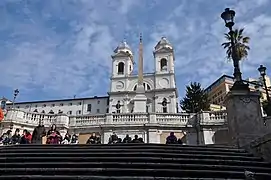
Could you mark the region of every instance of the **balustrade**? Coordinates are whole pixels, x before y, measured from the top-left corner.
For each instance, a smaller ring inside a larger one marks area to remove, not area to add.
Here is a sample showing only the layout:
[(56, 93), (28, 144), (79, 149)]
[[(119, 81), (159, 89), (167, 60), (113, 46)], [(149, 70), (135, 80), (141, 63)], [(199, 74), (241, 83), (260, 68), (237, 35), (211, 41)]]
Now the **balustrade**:
[(114, 114), (112, 115), (113, 119), (112, 123), (115, 124), (142, 124), (149, 123), (149, 118), (147, 113), (128, 113), (124, 114)]
[(201, 115), (200, 120), (201, 125), (217, 125), (226, 124), (227, 122), (227, 114), (225, 110), (221, 110), (223, 111), (209, 111), (203, 112), (199, 115)]
[(187, 113), (177, 113), (179, 114), (174, 113), (176, 114), (172, 113), (174, 114), (168, 113), (157, 113), (156, 116), (156, 120), (158, 124), (172, 124), (185, 125), (183, 126), (187, 125), (188, 122), (191, 117), (191, 115)]
[(114, 114), (92, 115), (72, 116), (68, 116), (64, 114), (42, 114), (30, 112), (26, 112), (18, 110), (13, 109), (8, 111), (7, 115), (4, 121), (9, 122), (15, 122), (32, 126), (36, 126), (41, 120), (46, 127), (54, 124), (63, 126), (76, 128), (77, 127), (82, 127), (106, 125), (143, 125), (147, 124), (170, 125), (187, 127), (194, 123), (190, 123), (196, 119), (201, 125), (214, 125), (225, 124), (227, 115), (225, 111), (218, 111), (210, 112), (212, 111), (198, 113), (196, 118), (194, 114), (184, 113), (126, 113)]

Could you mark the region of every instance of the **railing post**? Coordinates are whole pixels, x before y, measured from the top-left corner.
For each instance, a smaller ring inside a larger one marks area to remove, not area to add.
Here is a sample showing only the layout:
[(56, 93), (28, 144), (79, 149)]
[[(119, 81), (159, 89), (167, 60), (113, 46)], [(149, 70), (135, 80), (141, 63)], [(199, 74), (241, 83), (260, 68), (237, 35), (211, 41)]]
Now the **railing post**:
[(113, 115), (111, 114), (106, 114), (106, 117), (105, 124), (113, 124)]
[(198, 123), (199, 121), (200, 125), (204, 125), (205, 123), (209, 124), (208, 123), (210, 120), (210, 113), (208, 112), (201, 111), (203, 112), (200, 113), (199, 119)]
[(56, 125), (60, 125), (66, 127), (64, 128), (69, 128), (69, 117), (65, 114), (58, 114), (56, 118)]
[(157, 122), (156, 115), (155, 113), (149, 113), (149, 121), (148, 119), (149, 123), (154, 124), (158, 123)]

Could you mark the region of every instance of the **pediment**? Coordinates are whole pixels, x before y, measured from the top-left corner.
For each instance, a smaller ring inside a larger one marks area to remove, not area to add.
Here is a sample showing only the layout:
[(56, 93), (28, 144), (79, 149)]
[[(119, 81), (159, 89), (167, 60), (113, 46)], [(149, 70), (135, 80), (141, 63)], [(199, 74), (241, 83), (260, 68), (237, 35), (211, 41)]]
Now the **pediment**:
[(173, 52), (173, 49), (169, 47), (163, 47), (159, 48), (159, 49), (154, 51), (154, 53), (162, 53)]
[(117, 53), (116, 53), (110, 57), (113, 57), (111, 58), (118, 57), (130, 57), (131, 55), (132, 54), (125, 52), (121, 51)]

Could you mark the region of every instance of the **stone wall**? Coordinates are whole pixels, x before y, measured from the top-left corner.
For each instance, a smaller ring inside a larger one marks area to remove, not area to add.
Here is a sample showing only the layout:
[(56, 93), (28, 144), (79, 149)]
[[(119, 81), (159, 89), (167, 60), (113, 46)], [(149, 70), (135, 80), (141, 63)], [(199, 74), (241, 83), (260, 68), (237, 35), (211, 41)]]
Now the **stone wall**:
[(257, 156), (259, 156), (263, 158), (267, 161), (271, 162), (271, 133), (268, 134), (252, 142), (248, 145), (244, 146), (245, 149)]

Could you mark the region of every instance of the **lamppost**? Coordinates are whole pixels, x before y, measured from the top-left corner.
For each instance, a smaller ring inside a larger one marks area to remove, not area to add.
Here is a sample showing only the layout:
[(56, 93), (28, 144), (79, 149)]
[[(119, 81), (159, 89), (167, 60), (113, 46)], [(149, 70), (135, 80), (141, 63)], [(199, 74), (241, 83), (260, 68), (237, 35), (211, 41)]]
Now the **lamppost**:
[(266, 67), (262, 65), (260, 65), (259, 69), (258, 67), (258, 72), (259, 70), (261, 77), (262, 75), (263, 85), (265, 89), (268, 103), (270, 103), (270, 98), (268, 90), (266, 83), (266, 78), (265, 80), (266, 72)]
[(249, 92), (248, 84), (244, 84), (242, 80), (242, 74), (240, 70), (239, 62), (241, 59), (240, 54), (237, 52), (236, 41), (235, 42), (233, 27), (235, 23), (234, 24), (235, 11), (228, 8), (226, 8), (224, 12), (221, 14), (221, 18), (225, 21), (225, 26), (230, 29), (228, 34), (229, 34), (231, 39), (232, 57), (234, 69), (234, 74), (235, 82), (232, 88), (232, 90), (248, 90)]
[(17, 89), (14, 90), (14, 95), (13, 100), (12, 109), (14, 109), (15, 102), (17, 95), (18, 97), (19, 91), (18, 89)]

